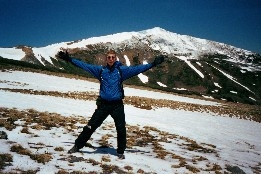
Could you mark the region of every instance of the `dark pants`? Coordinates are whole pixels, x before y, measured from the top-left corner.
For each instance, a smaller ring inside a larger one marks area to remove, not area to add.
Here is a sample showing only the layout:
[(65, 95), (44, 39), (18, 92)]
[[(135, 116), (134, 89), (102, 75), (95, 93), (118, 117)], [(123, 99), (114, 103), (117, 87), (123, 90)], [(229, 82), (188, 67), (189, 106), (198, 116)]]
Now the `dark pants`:
[(83, 129), (83, 130), (75, 141), (75, 144), (79, 149), (83, 147), (97, 128), (99, 127), (108, 116), (109, 115), (111, 115), (114, 120), (117, 132), (117, 140), (118, 144), (117, 153), (122, 154), (123, 154), (125, 149), (126, 149), (126, 134), (125, 119), (124, 106), (122, 101), (111, 102), (101, 101), (97, 106), (97, 108), (88, 123)]

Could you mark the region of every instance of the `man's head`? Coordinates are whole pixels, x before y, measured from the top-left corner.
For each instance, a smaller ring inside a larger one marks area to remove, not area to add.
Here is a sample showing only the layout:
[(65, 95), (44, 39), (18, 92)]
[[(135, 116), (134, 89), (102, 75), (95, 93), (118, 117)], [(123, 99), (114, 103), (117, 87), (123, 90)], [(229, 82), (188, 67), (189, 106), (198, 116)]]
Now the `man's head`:
[(116, 52), (113, 50), (109, 50), (107, 53), (106, 57), (106, 61), (107, 63), (110, 67), (113, 66), (113, 65), (116, 61)]

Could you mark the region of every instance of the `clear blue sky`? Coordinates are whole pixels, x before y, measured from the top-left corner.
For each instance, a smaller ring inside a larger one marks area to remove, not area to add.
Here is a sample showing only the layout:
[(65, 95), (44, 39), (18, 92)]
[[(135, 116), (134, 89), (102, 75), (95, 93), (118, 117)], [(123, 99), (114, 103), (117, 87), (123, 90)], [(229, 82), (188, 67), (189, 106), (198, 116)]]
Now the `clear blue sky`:
[(0, 0), (0, 47), (13, 47), (19, 45), (26, 45), (34, 47), (39, 47), (59, 42), (76, 40), (122, 32), (139, 31), (156, 27), (160, 27), (166, 30), (177, 33), (224, 43), (259, 53), (261, 53), (261, 0)]

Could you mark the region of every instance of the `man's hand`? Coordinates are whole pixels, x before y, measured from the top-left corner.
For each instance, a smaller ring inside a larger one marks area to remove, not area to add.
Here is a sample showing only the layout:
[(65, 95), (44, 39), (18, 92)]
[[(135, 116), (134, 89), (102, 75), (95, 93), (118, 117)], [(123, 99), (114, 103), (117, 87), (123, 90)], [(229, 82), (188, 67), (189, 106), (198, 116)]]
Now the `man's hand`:
[(164, 59), (168, 57), (165, 55), (159, 55), (157, 56), (156, 56), (152, 64), (155, 66), (156, 66), (162, 63), (163, 61), (164, 63)]
[(59, 51), (57, 55), (57, 57), (64, 60), (68, 62), (71, 62), (71, 58), (69, 56), (68, 52), (66, 51), (67, 52)]

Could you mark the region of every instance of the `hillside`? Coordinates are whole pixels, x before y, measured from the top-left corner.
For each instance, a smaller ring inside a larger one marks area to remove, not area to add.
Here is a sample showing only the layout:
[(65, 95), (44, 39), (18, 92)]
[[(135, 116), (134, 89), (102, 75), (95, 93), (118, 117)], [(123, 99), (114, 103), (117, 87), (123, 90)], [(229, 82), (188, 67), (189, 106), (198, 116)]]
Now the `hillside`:
[[(157, 27), (152, 29), (136, 32), (127, 32), (69, 42), (58, 43), (39, 48), (20, 46), (13, 48), (0, 48), (0, 57), (5, 58), (32, 63), (44, 69), (52, 69), (52, 71), (60, 71), (77, 74), (84, 76), (91, 77), (84, 72), (57, 59), (56, 55), (59, 50), (68, 50), (71, 56), (82, 60), (88, 63), (104, 65), (104, 53), (109, 49), (115, 49), (118, 53), (117, 57), (123, 64), (128, 66), (133, 65), (151, 62), (156, 54), (166, 54), (169, 58), (160, 66), (125, 82), (125, 84), (129, 84), (143, 86), (179, 94), (206, 96), (212, 98), (229, 101), (259, 105), (261, 104), (261, 72), (261, 56), (252, 52), (221, 43), (179, 34), (173, 33)], [(8, 60), (4, 59), (0, 59), (2, 64), (9, 64)], [(149, 80), (143, 81), (144, 77)], [(13, 62), (12, 64), (18, 64)]]
[(261, 149), (260, 118), (260, 113), (255, 105), (245, 105), (201, 98), (192, 98), (150, 89), (139, 89), (129, 86), (125, 86), (125, 106), (128, 140), (125, 160), (119, 160), (116, 156), (116, 132), (112, 118), (108, 117), (103, 124), (96, 132), (80, 153), (72, 154), (67, 154), (68, 149), (72, 146), (75, 139), (94, 111), (95, 107), (95, 101), (100, 84), (92, 79), (79, 77), (61, 73), (47, 73), (49, 74), (27, 72), (5, 69), (0, 72), (0, 111), (1, 115), (0, 122), (0, 131), (6, 131), (9, 140), (0, 139), (0, 173), (7, 173), (117, 173), (229, 173), (234, 172), (261, 173), (260, 154)]

